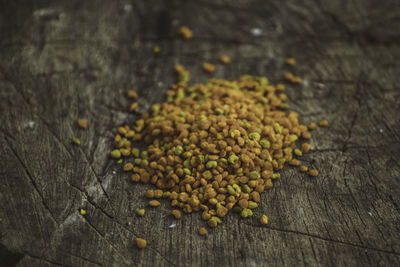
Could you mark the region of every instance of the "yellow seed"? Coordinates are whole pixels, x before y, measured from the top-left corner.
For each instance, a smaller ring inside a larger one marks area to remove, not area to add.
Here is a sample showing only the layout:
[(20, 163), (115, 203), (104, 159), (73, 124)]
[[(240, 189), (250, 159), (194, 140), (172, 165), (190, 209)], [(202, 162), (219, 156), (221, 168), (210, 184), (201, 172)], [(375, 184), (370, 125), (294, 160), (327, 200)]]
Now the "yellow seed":
[(310, 170), (309, 171), (309, 175), (313, 177), (314, 177), (318, 176), (319, 172), (317, 170), (313, 169), (312, 169)]
[(136, 99), (138, 96), (136, 92), (137, 91), (132, 90), (128, 90), (127, 94), (129, 98)]
[(161, 50), (159, 46), (155, 46), (153, 49), (154, 54), (156, 54), (160, 53)]
[(78, 122), (79, 127), (82, 127), (80, 128), (86, 129), (87, 127), (87, 120), (85, 119), (79, 119)]
[(265, 214), (263, 215), (262, 216), (260, 220), (261, 224), (266, 225), (268, 222), (268, 218)]
[(300, 167), (300, 171), (303, 172), (307, 172), (308, 171), (308, 167), (303, 165), (303, 166)]
[(129, 108), (129, 111), (135, 111), (137, 108), (138, 104), (139, 103), (135, 102), (131, 104)]
[(320, 126), (324, 127), (328, 126), (328, 120), (321, 120), (319, 123)]
[(172, 214), (175, 218), (176, 219), (180, 219), (181, 217), (181, 212), (179, 210), (175, 209), (173, 211), (172, 209)]
[(80, 211), (81, 216), (82, 215), (86, 215), (87, 214), (86, 210), (81, 208)]
[(141, 249), (145, 248), (147, 245), (147, 241), (144, 239), (140, 238), (136, 238), (136, 243), (138, 248)]
[(123, 167), (123, 170), (126, 171), (131, 171), (133, 168), (134, 167), (132, 163), (128, 162), (130, 163), (126, 163)]
[(193, 38), (193, 32), (186, 26), (181, 26), (179, 29), (179, 33), (184, 39), (188, 40)]
[(308, 127), (309, 130), (314, 130), (316, 128), (316, 124), (317, 123), (313, 122), (309, 124)]
[(222, 55), (220, 58), (221, 63), (225, 64), (229, 64), (231, 62), (230, 58), (226, 55)]
[(208, 231), (203, 227), (199, 229), (199, 234), (203, 236), (206, 235), (207, 235)]
[(301, 151), (304, 153), (305, 153), (309, 152), (310, 148), (310, 144), (307, 143), (303, 143), (301, 147)]
[(203, 66), (203, 68), (206, 72), (211, 73), (215, 71), (216, 69), (215, 65), (208, 63), (204, 63)]
[(160, 206), (160, 202), (156, 200), (150, 200), (149, 203), (149, 205), (153, 207), (157, 207)]
[(285, 61), (285, 63), (291, 66), (293, 66), (297, 63), (296, 62), (294, 58), (287, 58)]

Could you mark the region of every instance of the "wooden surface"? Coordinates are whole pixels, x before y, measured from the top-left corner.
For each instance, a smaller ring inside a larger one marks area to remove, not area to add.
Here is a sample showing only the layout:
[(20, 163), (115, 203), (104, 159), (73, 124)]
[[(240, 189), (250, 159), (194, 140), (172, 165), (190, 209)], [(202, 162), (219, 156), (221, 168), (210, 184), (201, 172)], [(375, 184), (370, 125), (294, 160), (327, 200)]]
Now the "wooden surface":
[[(0, 8), (0, 202), (1, 265), (34, 266), (326, 266), (399, 266), (400, 262), (400, 81), (400, 10), (398, 0), (386, 1), (369, 0), (237, 1), (218, 0), (184, 1), (56, 1), (1, 1)], [(143, 193), (147, 186), (133, 184), (109, 158), (113, 134), (118, 126), (127, 122), (132, 123), (137, 117), (126, 112), (129, 103), (124, 95), (127, 89), (136, 89), (140, 94), (139, 111), (144, 112), (151, 104), (163, 101), (163, 94), (175, 79), (172, 66), (179, 62), (188, 68), (195, 82), (205, 82), (210, 76), (202, 71), (201, 64), (206, 61), (217, 63), (216, 77), (234, 79), (242, 74), (265, 75), (274, 83), (281, 82), (282, 75), (289, 69), (282, 62), (287, 56), (294, 56), (299, 64), (294, 71), (304, 79), (303, 86), (287, 86), (290, 106), (299, 113), (301, 122), (306, 123), (327, 118), (330, 122), (329, 128), (316, 130), (311, 137), (312, 152), (304, 157), (304, 162), (319, 169), (320, 177), (312, 178), (291, 167), (286, 167), (272, 189), (262, 194), (262, 201), (253, 218), (244, 220), (231, 213), (222, 225), (203, 238), (196, 233), (203, 224), (198, 213), (184, 216), (179, 222), (171, 218), (169, 204), (164, 201), (158, 209), (147, 209), (146, 217), (138, 218), (133, 211), (146, 205)], [(179, 25), (186, 25), (194, 30), (195, 39), (185, 42), (176, 36)], [(138, 251), (134, 239), (138, 236), (148, 239), (148, 249)], [(232, 57), (232, 65), (221, 66), (217, 60), (223, 52)], [(77, 128), (76, 119), (86, 117), (90, 126), (84, 131)], [(263, 212), (269, 216), (270, 224), (261, 227), (257, 219)], [(76, 136), (82, 139), (82, 147), (74, 146), (70, 140)], [(155, 45), (162, 47), (160, 55), (153, 55), (152, 50)], [(250, 31), (255, 28), (261, 29), (261, 36), (254, 36)], [(88, 210), (86, 217), (79, 214), (80, 207)]]

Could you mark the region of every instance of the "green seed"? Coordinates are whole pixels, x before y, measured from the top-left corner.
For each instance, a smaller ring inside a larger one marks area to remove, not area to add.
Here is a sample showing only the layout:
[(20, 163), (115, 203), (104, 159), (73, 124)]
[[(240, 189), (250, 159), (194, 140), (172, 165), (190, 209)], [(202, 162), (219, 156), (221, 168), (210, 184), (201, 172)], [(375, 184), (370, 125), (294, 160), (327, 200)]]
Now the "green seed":
[(155, 136), (160, 134), (161, 130), (159, 129), (155, 129), (152, 131), (152, 135)]
[(175, 147), (173, 152), (174, 152), (175, 155), (179, 155), (182, 154), (183, 150), (183, 147), (179, 145)]
[(300, 156), (304, 155), (303, 154), (301, 150), (297, 148), (294, 150), (295, 155)]
[(124, 161), (121, 159), (120, 159), (115, 163), (120, 164)]
[(260, 178), (260, 174), (256, 171), (252, 171), (249, 176), (250, 179), (256, 179)]
[(230, 156), (229, 155), (228, 161), (229, 163), (234, 164), (238, 161), (239, 157), (233, 154)]
[(213, 168), (217, 167), (217, 165), (218, 165), (216, 161), (208, 161), (206, 164), (206, 168), (210, 169)]
[(149, 164), (147, 160), (141, 160), (141, 163), (140, 164), (142, 168), (146, 168), (148, 165)]
[(258, 142), (260, 139), (260, 134), (258, 132), (254, 132), (249, 134), (249, 138), (253, 140)]
[(260, 143), (263, 148), (268, 149), (270, 148), (270, 142), (268, 140), (264, 139), (260, 141)]
[(168, 165), (165, 167), (165, 168), (167, 175), (170, 171), (174, 170), (172, 169), (174, 168)]
[(191, 175), (191, 172), (189, 168), (184, 168), (183, 170), (185, 175)]
[(140, 158), (136, 158), (134, 161), (134, 164), (140, 166), (142, 161)]
[(216, 114), (219, 115), (223, 115), (224, 113), (224, 111), (222, 109), (218, 108), (216, 108), (215, 111)]
[(189, 139), (185, 138), (184, 137), (183, 142), (185, 145), (189, 144)]
[(116, 149), (117, 150), (114, 150), (110, 153), (111, 157), (117, 159), (121, 157), (121, 153), (120, 150)]
[(171, 192), (167, 191), (165, 193), (164, 191), (162, 197), (164, 198), (168, 198), (171, 194)]
[(250, 209), (254, 209), (258, 207), (258, 204), (257, 203), (252, 201), (248, 201), (248, 208)]
[(292, 142), (294, 142), (298, 140), (298, 136), (293, 134), (289, 136), (289, 140)]
[(211, 219), (215, 219), (213, 220), (217, 221), (218, 224), (221, 224), (222, 222), (220, 218), (216, 216), (212, 216)]
[(205, 158), (204, 155), (199, 155), (198, 158), (198, 163), (201, 164), (205, 162)]
[(236, 130), (231, 131), (230, 136), (233, 138), (239, 137), (241, 135), (239, 130), (235, 129)]
[(221, 158), (220, 161), (225, 164), (229, 163), (228, 162), (228, 160), (224, 158)]
[(137, 158), (137, 156), (138, 158), (140, 154), (140, 150), (136, 148), (133, 148), (132, 151), (132, 155)]
[(184, 167), (190, 169), (191, 167), (190, 161), (191, 160), (187, 159), (183, 162)]
[(139, 216), (144, 216), (145, 212), (145, 209), (138, 209), (137, 211), (136, 209), (136, 214)]
[(250, 193), (252, 190), (246, 183), (243, 187), (243, 191), (246, 193)]
[(186, 117), (186, 113), (181, 111), (181, 112), (178, 113), (178, 116), (182, 117)]
[(249, 209), (246, 208), (241, 211), (241, 215), (243, 218), (247, 218), (252, 216), (253, 214), (253, 212)]
[(275, 132), (279, 134), (283, 133), (282, 132), (282, 126), (279, 125), (279, 123), (275, 123), (274, 126)]
[(235, 189), (230, 185), (228, 185), (227, 188), (228, 193), (231, 195), (235, 195), (236, 193)]
[(280, 178), (280, 173), (275, 173), (272, 175), (272, 179), (276, 179)]
[(81, 142), (79, 138), (74, 138), (72, 139), (73, 143), (75, 143), (77, 145), (81, 145)]
[(146, 151), (142, 151), (141, 154), (141, 158), (145, 158), (148, 157), (148, 152)]

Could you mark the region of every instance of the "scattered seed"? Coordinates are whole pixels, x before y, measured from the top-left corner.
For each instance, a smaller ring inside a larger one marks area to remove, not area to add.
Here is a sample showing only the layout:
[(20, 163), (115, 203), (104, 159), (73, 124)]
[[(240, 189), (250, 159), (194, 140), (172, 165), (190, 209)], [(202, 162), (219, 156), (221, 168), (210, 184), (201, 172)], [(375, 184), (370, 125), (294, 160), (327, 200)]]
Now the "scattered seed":
[(79, 127), (82, 127), (80, 128), (86, 129), (87, 127), (87, 120), (85, 119), (79, 119), (78, 122)]
[(203, 66), (203, 68), (206, 72), (211, 73), (215, 71), (216, 69), (215, 65), (208, 63), (204, 63)]
[(176, 219), (180, 219), (181, 217), (181, 212), (179, 210), (175, 209), (173, 211), (172, 209), (172, 214), (175, 218)]
[(193, 38), (193, 32), (186, 26), (181, 26), (179, 29), (179, 33), (184, 39), (188, 40)]
[(317, 170), (313, 169), (312, 169), (310, 170), (309, 171), (309, 175), (313, 177), (314, 177), (318, 176), (319, 172)]
[(137, 209), (136, 212), (137, 215), (142, 217), (143, 216), (145, 215), (145, 209)]
[(264, 225), (266, 225), (268, 222), (268, 218), (265, 214), (261, 216), (263, 217), (260, 218), (260, 223)]
[(203, 227), (199, 229), (199, 234), (203, 236), (206, 235), (207, 235), (208, 231)]
[(225, 64), (229, 64), (231, 61), (231, 59), (226, 55), (222, 55), (220, 58), (221, 63)]
[(300, 167), (300, 171), (303, 172), (307, 172), (308, 171), (308, 167), (303, 165)]
[(75, 138), (72, 139), (73, 143), (79, 146), (80, 144), (81, 146), (81, 142), (80, 139), (75, 137)]
[(149, 205), (153, 207), (157, 207), (160, 206), (160, 202), (156, 200), (150, 200), (149, 203)]
[(321, 120), (319, 123), (320, 126), (324, 127), (328, 126), (328, 120)]
[(294, 58), (287, 58), (285, 61), (285, 63), (291, 66), (293, 66), (297, 63), (296, 62)]
[(145, 248), (147, 245), (147, 241), (144, 239), (140, 238), (136, 238), (136, 243), (138, 248), (141, 249)]
[(80, 211), (81, 216), (82, 215), (86, 215), (87, 214), (86, 210), (81, 208)]

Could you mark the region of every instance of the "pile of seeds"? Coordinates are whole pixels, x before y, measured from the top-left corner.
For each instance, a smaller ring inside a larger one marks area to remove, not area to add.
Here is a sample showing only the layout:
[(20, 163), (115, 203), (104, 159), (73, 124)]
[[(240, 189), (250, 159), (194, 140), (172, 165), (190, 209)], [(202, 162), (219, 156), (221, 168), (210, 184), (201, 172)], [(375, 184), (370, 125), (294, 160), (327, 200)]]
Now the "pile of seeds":
[[(181, 218), (181, 210), (186, 213), (202, 211), (201, 218), (207, 222), (209, 227), (216, 227), (230, 210), (235, 210), (245, 218), (250, 217), (260, 201), (260, 193), (272, 187), (274, 179), (280, 178), (279, 170), (287, 163), (294, 166), (299, 166), (301, 171), (308, 171), (311, 176), (317, 176), (319, 171), (300, 165), (299, 157), (310, 150), (310, 145), (304, 142), (298, 146), (298, 142), (311, 138), (309, 130), (315, 129), (316, 123), (306, 126), (299, 123), (297, 112), (287, 111), (286, 96), (283, 92), (285, 88), (283, 84), (271, 85), (267, 78), (245, 75), (234, 81), (210, 79), (207, 84), (198, 84), (188, 87), (189, 74), (182, 65), (175, 66), (181, 80), (167, 91), (166, 103), (153, 105), (149, 113), (145, 113), (131, 127), (127, 125), (120, 127), (114, 141), (115, 149), (110, 155), (121, 163), (124, 156), (123, 170), (130, 173), (133, 182), (150, 183), (156, 186), (157, 190), (148, 190), (145, 195), (150, 198), (149, 205), (155, 207), (161, 205), (157, 199), (164, 198), (170, 201), (171, 206), (175, 208), (172, 213), (175, 218)], [(135, 142), (145, 142), (148, 149), (142, 151), (134, 147)], [(136, 100), (137, 94), (130, 91), (127, 96)], [(259, 222), (266, 225), (268, 218), (264, 215)], [(133, 103), (129, 108), (134, 111), (138, 103)], [(144, 210), (140, 210), (137, 214), (144, 215)], [(320, 124), (326, 126), (327, 120)], [(201, 229), (202, 234), (207, 232)]]

